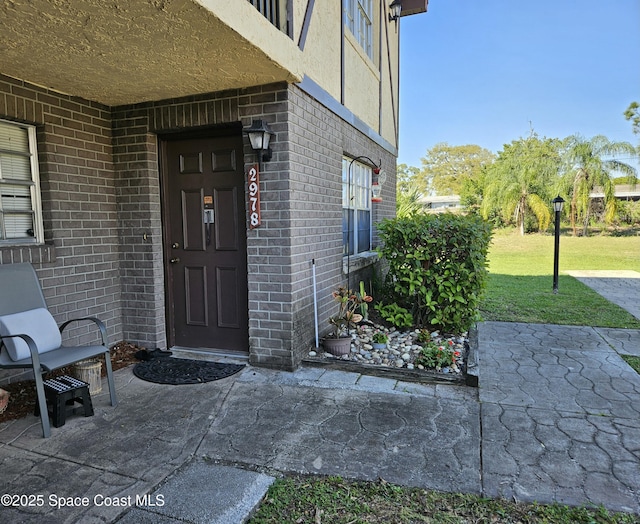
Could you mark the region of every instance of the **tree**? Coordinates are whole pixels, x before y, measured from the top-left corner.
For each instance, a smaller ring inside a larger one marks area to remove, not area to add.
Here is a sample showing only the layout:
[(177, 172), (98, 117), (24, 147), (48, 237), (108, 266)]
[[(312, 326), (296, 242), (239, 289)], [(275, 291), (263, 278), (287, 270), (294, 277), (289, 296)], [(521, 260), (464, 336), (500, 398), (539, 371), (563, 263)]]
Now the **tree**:
[(406, 191), (398, 191), (396, 198), (396, 217), (409, 217), (422, 211), (422, 206), (419, 201), (420, 195), (417, 188), (414, 187)]
[(460, 193), (460, 202), (463, 208), (468, 212), (474, 214), (478, 214), (482, 203), (487, 173), (491, 166), (490, 164), (489, 166), (485, 166), (476, 174), (472, 177), (467, 178), (463, 181)]
[(632, 128), (634, 134), (640, 134), (640, 103), (633, 101), (635, 102), (631, 102), (629, 106), (624, 113), (626, 120), (632, 121)]
[(485, 219), (496, 214), (501, 215), (506, 222), (514, 221), (524, 236), (526, 219), (530, 214), (534, 216), (541, 231), (547, 228), (551, 220), (550, 202), (552, 189), (557, 183), (561, 165), (562, 141), (555, 139), (539, 138), (533, 131), (528, 138), (514, 141), (510, 144), (505, 145), (495, 162), (488, 168), (485, 177), (484, 196), (480, 209), (482, 215)]
[(397, 165), (396, 171), (397, 175), (396, 179), (397, 181), (397, 193), (403, 193), (408, 191), (416, 185), (416, 177), (418, 176), (419, 170), (417, 167), (411, 166), (403, 163)]
[(603, 135), (599, 135), (587, 140), (577, 134), (567, 139), (567, 147), (565, 155), (565, 164), (564, 187), (567, 193), (571, 195), (570, 210), (570, 218), (574, 236), (576, 233), (576, 222), (581, 220), (583, 227), (583, 235), (587, 235), (589, 222), (592, 211), (592, 199), (591, 194), (595, 187), (601, 187), (604, 193), (605, 223), (612, 223), (617, 214), (617, 202), (614, 189), (613, 174), (618, 173), (626, 176), (629, 182), (633, 184), (636, 178), (636, 169), (628, 164), (610, 157), (622, 154), (626, 156), (636, 156), (636, 151), (633, 145), (628, 142), (613, 142)]
[(404, 163), (397, 166), (396, 210), (396, 216), (401, 217), (406, 217), (418, 213), (423, 208), (419, 202), (420, 193), (416, 185), (416, 178), (420, 170), (413, 166), (408, 166)]
[(426, 194), (431, 193), (442, 195), (460, 194), (462, 186), (465, 180), (478, 176), (482, 168), (491, 164), (494, 160), (495, 156), (492, 152), (477, 145), (450, 146), (446, 143), (439, 143), (427, 151), (426, 156), (422, 158), (422, 168), (416, 180), (421, 191)]

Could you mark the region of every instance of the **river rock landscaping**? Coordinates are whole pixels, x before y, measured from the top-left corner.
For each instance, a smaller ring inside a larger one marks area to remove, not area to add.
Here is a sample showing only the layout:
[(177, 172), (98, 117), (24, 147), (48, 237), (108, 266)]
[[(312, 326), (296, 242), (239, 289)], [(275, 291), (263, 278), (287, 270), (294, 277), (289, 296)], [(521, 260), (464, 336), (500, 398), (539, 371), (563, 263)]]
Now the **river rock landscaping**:
[[(467, 339), (467, 334), (455, 335), (446, 335), (436, 331), (429, 333), (419, 329), (407, 330), (398, 330), (394, 328), (387, 328), (371, 323), (367, 323), (350, 330), (351, 342), (351, 349), (349, 354), (338, 357), (326, 352), (321, 348), (311, 350), (308, 354), (309, 360), (343, 361), (394, 369), (423, 370), (445, 374), (461, 375), (465, 365), (465, 343)], [(385, 333), (389, 340), (383, 349), (374, 349), (373, 339), (374, 333)], [(437, 365), (445, 361), (446, 365)]]

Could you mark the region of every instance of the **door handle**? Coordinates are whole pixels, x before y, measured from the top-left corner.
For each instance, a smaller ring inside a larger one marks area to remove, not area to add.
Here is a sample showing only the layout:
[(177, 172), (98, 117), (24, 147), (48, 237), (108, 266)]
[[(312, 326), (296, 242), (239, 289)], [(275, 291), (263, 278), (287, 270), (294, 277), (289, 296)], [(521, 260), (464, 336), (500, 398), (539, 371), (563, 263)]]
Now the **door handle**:
[(174, 258), (172, 258), (170, 259), (170, 263), (175, 264), (179, 262), (180, 262), (180, 258), (178, 257)]

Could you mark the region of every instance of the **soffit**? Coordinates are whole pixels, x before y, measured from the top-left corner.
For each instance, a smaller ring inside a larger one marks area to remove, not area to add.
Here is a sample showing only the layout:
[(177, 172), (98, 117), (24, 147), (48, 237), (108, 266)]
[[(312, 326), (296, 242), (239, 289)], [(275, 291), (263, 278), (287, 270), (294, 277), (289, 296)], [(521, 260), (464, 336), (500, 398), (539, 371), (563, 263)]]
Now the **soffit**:
[[(57, 91), (114, 106), (252, 86), (282, 81), (297, 81), (295, 75), (236, 32), (199, 3), (188, 0), (10, 0), (0, 3), (0, 73)], [(256, 11), (258, 23), (264, 18)]]

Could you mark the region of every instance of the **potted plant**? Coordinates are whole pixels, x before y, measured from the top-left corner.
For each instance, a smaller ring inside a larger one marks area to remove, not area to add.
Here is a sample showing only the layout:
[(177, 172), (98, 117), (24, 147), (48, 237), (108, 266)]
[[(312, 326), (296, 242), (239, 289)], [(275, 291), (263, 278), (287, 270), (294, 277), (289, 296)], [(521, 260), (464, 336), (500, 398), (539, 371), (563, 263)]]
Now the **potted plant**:
[(362, 315), (356, 312), (360, 305), (364, 303), (368, 303), (372, 301), (372, 297), (364, 293), (353, 292), (345, 287), (341, 286), (331, 294), (339, 306), (338, 313), (329, 319), (329, 323), (333, 326), (333, 330), (331, 334), (323, 340), (323, 344), (326, 350), (330, 353), (337, 356), (348, 354), (350, 350), (351, 338), (349, 335), (349, 328), (354, 326), (363, 319)]
[(380, 331), (376, 331), (372, 337), (372, 345), (374, 350), (381, 350), (386, 348), (388, 340), (388, 337), (386, 333)]

